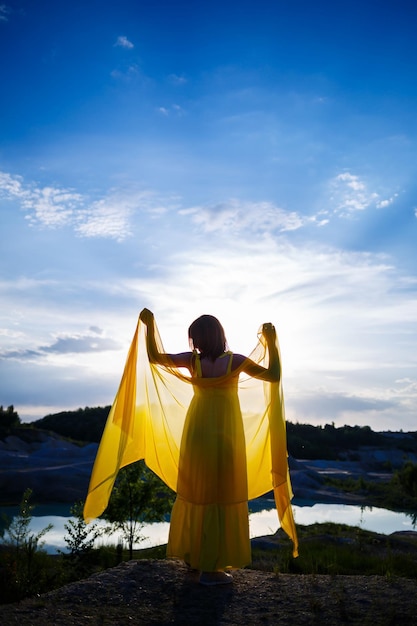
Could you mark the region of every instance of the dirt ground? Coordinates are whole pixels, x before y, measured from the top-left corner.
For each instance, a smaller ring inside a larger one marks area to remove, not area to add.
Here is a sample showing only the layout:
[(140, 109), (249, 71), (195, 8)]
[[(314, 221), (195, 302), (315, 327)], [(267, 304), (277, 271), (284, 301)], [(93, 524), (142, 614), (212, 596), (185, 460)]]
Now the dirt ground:
[(211, 626), (258, 625), (330, 625), (396, 626), (400, 624), (417, 625), (417, 581), (409, 579), (374, 576), (338, 576), (275, 574), (246, 569), (233, 572), (234, 584), (215, 587), (203, 587), (198, 582), (198, 573), (189, 569), (182, 562), (163, 560), (142, 560), (127, 562), (86, 579), (66, 586), (33, 599), (25, 600), (17, 604), (0, 606), (0, 621), (1, 625), (37, 626), (56, 625), (60, 626), (109, 625), (166, 625), (171, 624)]

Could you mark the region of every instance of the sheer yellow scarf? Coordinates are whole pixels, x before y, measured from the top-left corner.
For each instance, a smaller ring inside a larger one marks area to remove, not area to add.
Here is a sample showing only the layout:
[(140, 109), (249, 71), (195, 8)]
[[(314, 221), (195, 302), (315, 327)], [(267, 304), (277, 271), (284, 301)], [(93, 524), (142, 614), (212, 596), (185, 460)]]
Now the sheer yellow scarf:
[[(188, 372), (171, 366), (153, 364), (149, 362), (146, 347), (146, 337), (147, 327), (139, 319), (129, 352), (120, 385), (106, 423), (93, 468), (88, 492), (84, 508), (84, 518), (87, 522), (101, 515), (107, 506), (119, 468), (142, 459), (171, 489), (176, 490), (181, 437), (187, 410), (193, 394), (193, 385), (205, 386), (227, 384), (230, 374), (215, 379), (207, 378), (191, 378)], [(293, 541), (293, 556), (298, 556), (298, 543), (291, 503), (292, 493), (287, 460), (286, 431), (282, 384), (265, 382), (245, 375), (242, 364), (239, 379), (239, 395), (246, 442), (248, 490), (248, 501), (273, 490), (279, 519), (282, 528)], [(260, 330), (257, 344), (249, 358), (261, 365), (268, 367), (268, 348)], [(155, 335), (158, 351), (165, 354), (158, 330), (155, 323)]]

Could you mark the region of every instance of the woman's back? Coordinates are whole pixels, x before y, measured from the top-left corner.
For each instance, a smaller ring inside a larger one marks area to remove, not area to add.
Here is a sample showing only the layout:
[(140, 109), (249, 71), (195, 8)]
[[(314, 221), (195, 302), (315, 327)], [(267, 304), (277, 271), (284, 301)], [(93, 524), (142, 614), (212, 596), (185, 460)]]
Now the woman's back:
[(197, 377), (212, 378), (221, 377), (231, 372), (233, 356), (232, 352), (225, 352), (213, 360), (213, 359), (197, 354), (194, 363), (194, 372)]

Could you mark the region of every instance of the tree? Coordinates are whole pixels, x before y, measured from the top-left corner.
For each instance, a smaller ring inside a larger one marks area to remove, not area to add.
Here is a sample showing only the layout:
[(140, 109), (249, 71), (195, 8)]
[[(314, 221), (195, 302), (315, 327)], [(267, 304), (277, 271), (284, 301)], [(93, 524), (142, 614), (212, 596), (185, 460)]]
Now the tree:
[(397, 473), (398, 478), (400, 483), (406, 494), (414, 498), (417, 498), (417, 464), (412, 463), (411, 461), (407, 461), (403, 466)]
[(63, 555), (70, 568), (70, 577), (77, 579), (84, 575), (88, 574), (90, 567), (90, 563), (96, 540), (104, 534), (105, 529), (99, 528), (97, 522), (93, 522), (86, 524), (83, 517), (83, 509), (84, 503), (80, 501), (74, 504), (70, 509), (71, 515), (75, 518), (69, 520), (64, 526), (67, 532), (64, 539), (69, 551)]
[(96, 522), (86, 524), (83, 517), (83, 509), (84, 503), (80, 501), (71, 506), (70, 513), (75, 519), (70, 519), (64, 526), (68, 534), (63, 538), (69, 549), (69, 554), (73, 556), (79, 556), (93, 551), (95, 541), (103, 535), (103, 529), (99, 528)]
[(21, 422), (20, 418), (18, 414), (14, 409), (14, 405), (9, 405), (6, 410), (0, 405), (0, 438), (3, 438), (11, 433), (11, 430), (16, 427), (20, 426)]
[(64, 437), (69, 437), (75, 440), (85, 442), (99, 442), (111, 407), (107, 406), (105, 407), (90, 407), (80, 408), (74, 411), (63, 411), (56, 414), (51, 414), (32, 423), (33, 427), (52, 431)]
[(148, 469), (142, 460), (122, 468), (120, 471), (107, 508), (102, 516), (111, 523), (114, 528), (121, 530), (122, 534), (128, 545), (130, 559), (133, 559), (133, 545), (144, 539), (141, 533), (144, 523), (163, 521), (165, 517), (171, 510), (174, 498), (174, 492), (167, 487), (152, 471)]
[(18, 599), (42, 591), (45, 583), (45, 575), (44, 558), (46, 554), (41, 548), (44, 543), (39, 540), (54, 527), (50, 524), (36, 534), (30, 531), (30, 524), (32, 520), (32, 512), (35, 506), (30, 503), (32, 489), (26, 489), (22, 497), (18, 514), (8, 525), (7, 529), (3, 534), (3, 544), (9, 557), (6, 563), (6, 567), (9, 571), (10, 596)]

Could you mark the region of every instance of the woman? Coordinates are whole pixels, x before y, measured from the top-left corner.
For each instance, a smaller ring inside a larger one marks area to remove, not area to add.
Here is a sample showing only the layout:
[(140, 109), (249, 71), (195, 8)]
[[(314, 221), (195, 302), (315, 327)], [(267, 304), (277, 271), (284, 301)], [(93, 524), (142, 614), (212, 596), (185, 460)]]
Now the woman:
[(280, 382), (280, 364), (273, 324), (263, 324), (263, 331), (269, 353), (269, 367), (265, 368), (242, 355), (228, 351), (224, 330), (219, 321), (211, 315), (203, 315), (192, 323), (188, 332), (191, 351), (178, 354), (160, 354), (155, 339), (153, 314), (145, 308), (139, 317), (147, 327), (147, 347), (150, 363), (185, 368), (190, 372), (193, 383), (194, 395), (187, 412), (181, 443), (178, 468), (177, 497), (172, 511), (167, 556), (182, 559), (193, 568), (201, 571), (200, 583), (207, 585), (231, 583), (233, 578), (225, 569), (242, 567), (251, 562), (248, 515), (248, 497), (245, 438), (238, 396), (238, 376), (242, 372), (269, 382)]
[(122, 467), (142, 459), (177, 495), (171, 517), (168, 556), (179, 557), (201, 572), (200, 583), (209, 585), (229, 583), (233, 578), (224, 570), (243, 567), (251, 561), (248, 518), (248, 501), (273, 490), (280, 524), (294, 544), (293, 557), (297, 556), (297, 538), (291, 505), (292, 494), (287, 461), (285, 417), (281, 384), (281, 369), (276, 333), (272, 324), (264, 324), (258, 336), (258, 343), (249, 358), (228, 351), (223, 327), (215, 317), (205, 315), (194, 321), (189, 330), (190, 351), (178, 354), (166, 354), (153, 315), (148, 309), (142, 309), (129, 352), (120, 385), (107, 419), (93, 469), (84, 509), (84, 518), (87, 522), (99, 516), (105, 510), (118, 472)]

